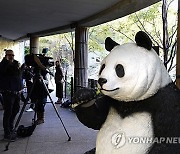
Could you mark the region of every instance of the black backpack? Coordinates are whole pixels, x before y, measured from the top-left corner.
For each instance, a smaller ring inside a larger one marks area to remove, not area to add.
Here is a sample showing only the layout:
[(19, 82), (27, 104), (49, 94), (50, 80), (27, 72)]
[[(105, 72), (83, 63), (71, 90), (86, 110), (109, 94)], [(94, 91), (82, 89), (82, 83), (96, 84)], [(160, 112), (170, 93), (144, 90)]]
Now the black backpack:
[(31, 125), (33, 126), (29, 126), (25, 127), (24, 125), (20, 125), (17, 130), (17, 135), (20, 137), (27, 137), (32, 135), (36, 127), (36, 124)]

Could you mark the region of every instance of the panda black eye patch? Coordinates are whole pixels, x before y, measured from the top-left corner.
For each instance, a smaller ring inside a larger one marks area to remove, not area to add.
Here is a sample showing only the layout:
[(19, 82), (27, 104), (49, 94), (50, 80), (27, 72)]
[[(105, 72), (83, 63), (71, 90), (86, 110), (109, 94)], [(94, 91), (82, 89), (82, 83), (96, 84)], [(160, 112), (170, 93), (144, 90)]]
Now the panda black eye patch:
[(105, 67), (105, 64), (103, 64), (99, 72), (99, 76), (100, 75)]
[(120, 64), (116, 65), (116, 66), (115, 70), (118, 77), (121, 78), (125, 75), (124, 67)]

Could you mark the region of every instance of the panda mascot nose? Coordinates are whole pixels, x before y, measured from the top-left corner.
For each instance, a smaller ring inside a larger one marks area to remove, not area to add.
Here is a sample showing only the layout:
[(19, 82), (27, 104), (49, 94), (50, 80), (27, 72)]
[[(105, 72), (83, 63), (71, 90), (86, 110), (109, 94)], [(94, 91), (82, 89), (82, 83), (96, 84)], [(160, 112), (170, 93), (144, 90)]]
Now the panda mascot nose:
[(107, 83), (107, 79), (103, 78), (99, 78), (98, 81), (99, 84), (102, 88), (103, 84)]

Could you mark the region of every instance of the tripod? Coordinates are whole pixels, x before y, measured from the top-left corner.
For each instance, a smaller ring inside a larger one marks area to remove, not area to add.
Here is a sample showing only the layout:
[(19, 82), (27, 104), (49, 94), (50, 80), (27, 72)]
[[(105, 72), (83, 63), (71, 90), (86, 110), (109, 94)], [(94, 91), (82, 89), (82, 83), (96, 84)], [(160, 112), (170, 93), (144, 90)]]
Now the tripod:
[[(60, 121), (61, 122), (64, 129), (68, 137), (68, 141), (71, 141), (71, 137), (70, 137), (64, 124), (55, 105), (51, 97), (48, 89), (45, 83), (41, 74), (40, 73), (41, 72), (35, 73), (34, 79), (35, 77), (35, 79), (32, 86), (30, 91), (24, 101), (23, 107), (22, 108), (20, 112), (16, 122), (12, 133), (13, 134), (14, 134), (17, 128), (22, 117), (22, 116), (27, 104), (28, 104), (29, 99), (33, 91), (35, 86), (38, 83), (36, 82), (41, 82), (45, 91), (47, 94), (50, 100), (51, 104), (52, 104), (55, 111)], [(9, 148), (9, 146), (11, 142), (12, 135), (11, 136), (8, 142), (4, 151), (7, 151)], [(36, 110), (35, 113), (33, 121), (35, 123)]]

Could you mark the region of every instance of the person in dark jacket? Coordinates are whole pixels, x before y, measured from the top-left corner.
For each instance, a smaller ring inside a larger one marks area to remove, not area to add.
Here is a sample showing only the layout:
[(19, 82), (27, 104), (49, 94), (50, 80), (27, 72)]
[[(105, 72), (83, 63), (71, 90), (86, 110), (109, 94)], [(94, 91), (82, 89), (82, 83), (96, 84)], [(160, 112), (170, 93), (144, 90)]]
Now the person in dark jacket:
[(14, 60), (14, 54), (13, 50), (6, 50), (6, 54), (2, 61), (0, 63), (0, 92), (2, 93), (3, 99), (3, 106), (4, 110), (3, 121), (4, 135), (4, 139), (7, 140), (11, 139), (12, 141), (16, 139), (16, 135), (14, 134), (12, 134), (12, 132), (14, 125), (14, 121), (16, 116), (19, 111), (20, 107), (20, 93), (22, 89), (22, 82), (20, 65), (18, 61)]
[(62, 104), (63, 92), (63, 83), (62, 78), (63, 80), (63, 75), (61, 67), (59, 61), (56, 61), (55, 65), (56, 63), (56, 67), (55, 77), (56, 89), (56, 96), (58, 99), (56, 103), (57, 104)]

